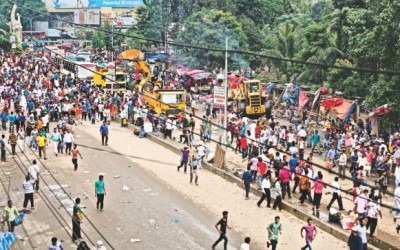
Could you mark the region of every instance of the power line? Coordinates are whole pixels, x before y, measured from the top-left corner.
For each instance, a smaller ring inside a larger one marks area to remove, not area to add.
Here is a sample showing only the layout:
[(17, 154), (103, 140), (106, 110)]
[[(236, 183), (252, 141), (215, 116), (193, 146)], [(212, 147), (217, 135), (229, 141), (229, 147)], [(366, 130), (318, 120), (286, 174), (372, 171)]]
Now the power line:
[[(185, 110), (181, 110), (171, 104), (165, 103), (149, 95), (146, 95), (142, 93), (138, 93), (138, 95), (142, 96), (146, 96), (146, 97), (158, 102), (169, 107), (170, 108), (180, 112), (182, 112), (186, 114), (190, 115), (192, 114)], [(277, 146), (272, 146), (265, 144), (267, 143), (262, 143), (255, 140), (246, 136), (246, 140), (247, 139), (259, 146), (270, 147), (268, 148), (273, 148), (277, 151), (284, 154), (290, 154), (289, 152), (278, 148)], [(316, 166), (321, 169), (332, 172), (331, 170), (330, 170), (324, 166), (315, 163), (310, 161), (304, 160), (303, 161), (305, 162), (312, 165)], [(96, 71), (85, 66), (77, 64), (76, 62), (70, 61), (70, 62), (83, 68), (93, 73), (97, 73)], [(212, 121), (206, 121), (208, 122), (212, 125), (222, 130), (228, 131), (227, 128), (211, 122)], [(56, 52), (50, 50), (45, 47), (44, 47), (46, 50), (60, 57), (60, 58), (67, 59), (67, 58)], [(105, 75), (105, 79), (109, 80), (114, 83), (118, 83), (113, 79)], [(204, 122), (205, 120), (204, 118), (194, 115), (191, 116), (193, 116), (198, 119)], [(352, 180), (352, 178), (345, 176), (346, 179)], [(369, 188), (374, 188), (374, 187), (368, 184), (366, 186), (371, 187)], [(339, 174), (337, 172), (333, 172), (336, 176), (337, 175)], [(393, 196), (395, 194), (387, 192), (389, 194)], [(234, 136), (238, 136), (238, 132), (237, 134), (234, 134)], [(221, 142), (217, 142), (217, 143), (222, 144)], [(226, 119), (226, 117), (223, 118)]]
[(183, 44), (174, 42), (163, 41), (155, 39), (136, 36), (115, 32), (111, 32), (105, 29), (100, 28), (96, 27), (92, 27), (89, 25), (78, 24), (71, 21), (63, 20), (45, 12), (36, 10), (28, 7), (24, 5), (10, 0), (6, 0), (9, 2), (18, 6), (54, 19), (80, 27), (96, 30), (102, 32), (108, 33), (113, 35), (131, 38), (138, 40), (142, 40), (159, 44), (166, 44), (178, 47), (200, 50), (210, 51), (217, 52), (224, 52), (240, 54), (253, 56), (270, 59), (271, 60), (289, 62), (295, 64), (327, 68), (333, 68), (337, 69), (376, 74), (396, 75), (400, 75), (400, 71), (383, 70), (379, 70), (367, 68), (359, 68), (342, 66), (334, 65), (329, 65), (321, 63), (305, 61), (298, 60), (289, 58), (272, 56), (252, 51), (230, 50), (226, 50), (223, 48), (214, 48), (187, 44)]
[[(50, 200), (45, 194), (40, 192), (39, 195), (42, 199), (46, 206), (53, 215), (55, 219), (56, 219), (67, 234), (68, 235), (70, 235), (70, 231), (69, 231), (66, 229), (65, 228), (66, 225), (69, 225), (61, 215), (57, 209), (55, 208), (53, 204)], [(26, 175), (28, 173), (28, 169), (18, 154), (13, 159), (21, 171), (23, 175)], [(6, 148), (9, 154), (11, 155), (11, 150), (7, 148)], [(17, 160), (16, 157), (19, 160), (24, 168), (25, 169), (22, 168), (20, 164)], [(64, 223), (62, 223), (58, 217), (58, 216), (62, 219)], [(46, 182), (44, 182), (47, 186), (48, 186)], [(55, 212), (58, 214), (57, 216), (55, 213)], [(3, 131), (2, 134), (4, 135)], [(71, 238), (73, 237), (71, 236), (70, 236)]]

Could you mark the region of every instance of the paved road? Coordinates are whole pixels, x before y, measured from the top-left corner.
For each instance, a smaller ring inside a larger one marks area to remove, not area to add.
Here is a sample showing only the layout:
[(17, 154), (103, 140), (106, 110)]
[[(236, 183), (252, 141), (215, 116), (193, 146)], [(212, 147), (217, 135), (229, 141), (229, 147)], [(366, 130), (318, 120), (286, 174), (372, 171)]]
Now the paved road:
[[(113, 150), (112, 146), (101, 146), (100, 140), (85, 133), (85, 127), (77, 128), (75, 136), (83, 156), (78, 172), (74, 173), (69, 156), (64, 155), (56, 157), (52, 154), (52, 144), (48, 148), (49, 160), (43, 162), (55, 178), (64, 186), (66, 191), (72, 198), (81, 197), (83, 206), (87, 207), (84, 211), (97, 228), (107, 239), (115, 249), (201, 249), (208, 248), (217, 237), (214, 227), (216, 221), (207, 211), (196, 206), (193, 202), (172, 189), (144, 168), (151, 166), (167, 166), (176, 165), (176, 161), (167, 158), (171, 151), (153, 152), (154, 158), (147, 158), (142, 149), (132, 145), (131, 155), (122, 155)], [(53, 235), (66, 241), (64, 245), (69, 249), (75, 249), (68, 235), (51, 213), (50, 209), (45, 206), (43, 199), (36, 194), (38, 204), (35, 212), (27, 216), (25, 227), (35, 248), (42, 249), (47, 245)], [(50, 188), (42, 184), (41, 194), (45, 194), (55, 206), (65, 220), (62, 224), (69, 232), (71, 224), (69, 215), (60, 204), (54, 195), (58, 196), (69, 212), (71, 212), (71, 201), (46, 171), (43, 175), (43, 180), (50, 184)], [(100, 173), (104, 173), (107, 191), (104, 213), (96, 210), (93, 184)], [(11, 194), (18, 208), (22, 207), (22, 188), (17, 188), (23, 179), (23, 174), (17, 167), (11, 170), (13, 176)], [(102, 238), (85, 219), (82, 225), (83, 231), (88, 234), (84, 239), (94, 242)], [(237, 233), (230, 231), (229, 236), (231, 246), (238, 246), (241, 240)], [(27, 240), (16, 245), (14, 249), (33, 249)], [(28, 167), (28, 160), (32, 160), (34, 156), (32, 152), (27, 152), (28, 159), (21, 155), (22, 162)], [(19, 227), (16, 231), (25, 237), (26, 233)], [(141, 239), (140, 243), (132, 243), (130, 239)], [(120, 129), (119, 133), (132, 133), (125, 129)], [(124, 185), (130, 188), (128, 192), (121, 189)], [(15, 166), (10, 157), (9, 166)], [(44, 171), (43, 165), (40, 170)]]

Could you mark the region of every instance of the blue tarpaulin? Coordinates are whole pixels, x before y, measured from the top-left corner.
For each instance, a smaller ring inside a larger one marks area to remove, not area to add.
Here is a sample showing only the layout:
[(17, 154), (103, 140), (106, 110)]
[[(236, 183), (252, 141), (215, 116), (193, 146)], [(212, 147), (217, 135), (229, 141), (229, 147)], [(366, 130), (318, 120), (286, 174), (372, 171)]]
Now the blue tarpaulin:
[(0, 233), (0, 250), (5, 250), (10, 249), (11, 246), (15, 240), (16, 236), (15, 233), (5, 232), (7, 233)]
[(167, 62), (169, 58), (169, 55), (166, 53), (146, 53), (145, 56), (146, 54), (146, 58), (149, 62), (150, 61)]

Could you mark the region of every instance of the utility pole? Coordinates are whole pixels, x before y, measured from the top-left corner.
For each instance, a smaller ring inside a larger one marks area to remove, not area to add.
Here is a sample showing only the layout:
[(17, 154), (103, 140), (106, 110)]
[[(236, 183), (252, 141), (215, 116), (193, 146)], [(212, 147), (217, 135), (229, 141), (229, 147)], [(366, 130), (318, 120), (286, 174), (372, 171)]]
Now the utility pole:
[(225, 81), (224, 88), (224, 96), (225, 100), (224, 105), (224, 124), (224, 138), (226, 139), (227, 120), (227, 90), (228, 86), (227, 82), (228, 78), (227, 73), (228, 75), (228, 37), (226, 37), (225, 42), (225, 76), (224, 83)]

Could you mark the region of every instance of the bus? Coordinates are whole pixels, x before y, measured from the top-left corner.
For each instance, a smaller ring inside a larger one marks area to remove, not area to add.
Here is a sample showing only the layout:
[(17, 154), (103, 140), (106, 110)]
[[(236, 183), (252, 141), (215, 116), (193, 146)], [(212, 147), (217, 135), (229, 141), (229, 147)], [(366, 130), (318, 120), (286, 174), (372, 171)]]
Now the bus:
[(66, 58), (58, 56), (56, 58), (55, 56), (55, 61), (56, 65), (58, 65), (60, 69), (60, 73), (64, 74), (65, 75), (70, 75), (75, 79), (85, 80), (89, 80), (93, 79), (94, 74), (93, 71), (95, 71), (95, 64), (88, 62), (87, 62), (83, 59), (85, 58), (73, 57), (70, 56)]
[(93, 42), (89, 40), (83, 40), (85, 41), (81, 41), (80, 47), (84, 49), (93, 49)]

